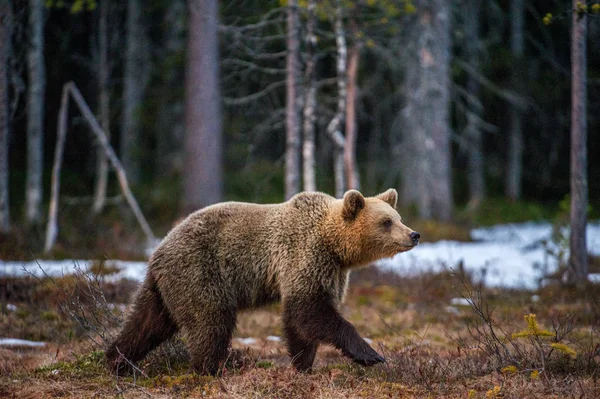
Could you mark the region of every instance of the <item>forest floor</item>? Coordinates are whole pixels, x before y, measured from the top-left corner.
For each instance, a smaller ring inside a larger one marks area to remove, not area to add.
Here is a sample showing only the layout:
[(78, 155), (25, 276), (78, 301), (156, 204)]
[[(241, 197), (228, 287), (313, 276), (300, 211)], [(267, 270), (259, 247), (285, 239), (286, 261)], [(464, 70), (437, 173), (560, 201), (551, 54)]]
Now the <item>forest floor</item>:
[(138, 365), (140, 370), (128, 376), (114, 376), (104, 367), (103, 346), (116, 332), (136, 283), (132, 281), (111, 282), (103, 276), (110, 271), (98, 271), (97, 275), (81, 274), (51, 279), (27, 277), (2, 278), (0, 337), (17, 337), (46, 343), (42, 346), (0, 346), (0, 398), (85, 398), (89, 397), (156, 398), (184, 397), (249, 398), (536, 398), (600, 398), (600, 285), (591, 285), (582, 290), (552, 285), (533, 291), (473, 286), (471, 276), (446, 270), (404, 277), (369, 267), (354, 274), (342, 313), (386, 359), (386, 363), (369, 368), (356, 366), (333, 348), (321, 346), (312, 374), (299, 374), (292, 368), (283, 343), (279, 305), (240, 314), (230, 357), (218, 377), (199, 376), (190, 371), (186, 352), (180, 337), (160, 347)]

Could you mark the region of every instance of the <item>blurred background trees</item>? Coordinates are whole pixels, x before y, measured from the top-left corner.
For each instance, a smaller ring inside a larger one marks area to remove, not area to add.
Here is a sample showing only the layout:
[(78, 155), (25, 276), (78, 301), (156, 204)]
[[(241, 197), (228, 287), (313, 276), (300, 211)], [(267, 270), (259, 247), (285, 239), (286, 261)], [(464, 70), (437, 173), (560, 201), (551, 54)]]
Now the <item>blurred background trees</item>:
[[(462, 223), (483, 223), (493, 208), (514, 215), (525, 209), (552, 208), (571, 192), (571, 77), (571, 31), (575, 25), (573, 5), (558, 1), (524, 0), (467, 0), (439, 1), (406, 0), (316, 1), (255, 0), (209, 1), (33, 0), (1, 3), (0, 57), (6, 57), (1, 72), (0, 125), (0, 228), (8, 232), (8, 221), (38, 223), (45, 212), (61, 87), (73, 79), (94, 110), (120, 156), (144, 210), (164, 230), (184, 212), (222, 200), (278, 202), (305, 188), (340, 195), (347, 188), (358, 187), (370, 194), (391, 187), (399, 188), (403, 213), (421, 218)], [(91, 196), (96, 212), (103, 210), (103, 198), (118, 194), (117, 185), (84, 125), (74, 117), (65, 154), (64, 196)], [(600, 123), (600, 52), (597, 45), (586, 48), (588, 72), (580, 85), (588, 92), (579, 98), (589, 107), (581, 129), (596, 132)], [(576, 166), (589, 174), (589, 199), (594, 213), (600, 203), (600, 161), (591, 156), (587, 165)], [(590, 19), (589, 29), (580, 34), (594, 44), (600, 38), (599, 5), (593, 0), (581, 12)], [(600, 151), (600, 138), (592, 133), (579, 142), (591, 155)], [(119, 207), (117, 218), (129, 216)], [(536, 216), (535, 210), (522, 217)]]

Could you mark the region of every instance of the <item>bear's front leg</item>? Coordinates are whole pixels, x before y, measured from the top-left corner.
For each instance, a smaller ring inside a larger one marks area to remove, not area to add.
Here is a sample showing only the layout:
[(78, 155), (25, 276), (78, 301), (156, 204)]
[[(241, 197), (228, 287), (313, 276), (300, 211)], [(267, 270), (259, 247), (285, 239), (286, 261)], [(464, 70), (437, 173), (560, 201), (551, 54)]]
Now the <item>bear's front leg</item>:
[(385, 359), (369, 346), (359, 334), (353, 325), (342, 317), (333, 304), (333, 300), (326, 292), (319, 295), (307, 297), (289, 297), (284, 299), (283, 308), (283, 321), (286, 329), (290, 328), (298, 332), (305, 341), (315, 341), (330, 344), (341, 350), (343, 354), (359, 364), (369, 366), (386, 361)]
[(304, 340), (292, 325), (287, 322), (284, 326), (285, 337), (290, 357), (291, 357), (292, 363), (297, 370), (301, 372), (310, 372), (317, 352), (318, 343)]

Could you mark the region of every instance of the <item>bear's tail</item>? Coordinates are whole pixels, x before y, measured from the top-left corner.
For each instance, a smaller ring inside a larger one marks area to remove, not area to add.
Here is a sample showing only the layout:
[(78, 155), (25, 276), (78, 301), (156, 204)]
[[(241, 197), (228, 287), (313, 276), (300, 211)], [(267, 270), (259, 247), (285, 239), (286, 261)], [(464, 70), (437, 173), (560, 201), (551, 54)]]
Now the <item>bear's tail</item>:
[(114, 371), (119, 372), (128, 369), (130, 365), (144, 358), (148, 353), (177, 332), (177, 327), (165, 306), (153, 276), (149, 270), (143, 284), (136, 297), (134, 306), (116, 340), (110, 345), (105, 354), (108, 366)]

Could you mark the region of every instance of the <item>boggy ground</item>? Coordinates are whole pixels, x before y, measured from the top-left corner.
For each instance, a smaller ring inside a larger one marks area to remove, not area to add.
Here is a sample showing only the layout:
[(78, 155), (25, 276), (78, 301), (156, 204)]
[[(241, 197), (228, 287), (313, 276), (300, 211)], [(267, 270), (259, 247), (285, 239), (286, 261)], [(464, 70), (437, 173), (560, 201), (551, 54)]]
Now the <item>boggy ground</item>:
[(600, 398), (600, 288), (593, 285), (580, 290), (553, 285), (531, 292), (502, 289), (478, 289), (471, 276), (452, 270), (409, 277), (400, 277), (371, 268), (354, 274), (343, 313), (388, 361), (369, 369), (354, 365), (333, 348), (320, 347), (312, 374), (299, 374), (291, 366), (281, 337), (280, 310), (278, 305), (240, 314), (232, 352), (219, 377), (200, 376), (190, 372), (181, 337), (161, 346), (139, 365), (139, 370), (132, 375), (116, 376), (106, 372), (103, 361), (103, 345), (115, 332), (134, 287), (132, 282), (106, 282), (102, 269), (95, 270), (97, 275), (70, 276), (55, 280), (7, 279), (0, 280), (3, 293), (0, 320), (0, 337), (13, 337), (49, 342), (44, 348), (0, 348), (0, 398), (85, 398), (89, 397), (158, 398), (184, 397), (249, 398)]

